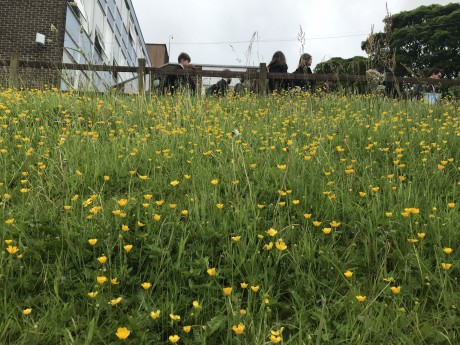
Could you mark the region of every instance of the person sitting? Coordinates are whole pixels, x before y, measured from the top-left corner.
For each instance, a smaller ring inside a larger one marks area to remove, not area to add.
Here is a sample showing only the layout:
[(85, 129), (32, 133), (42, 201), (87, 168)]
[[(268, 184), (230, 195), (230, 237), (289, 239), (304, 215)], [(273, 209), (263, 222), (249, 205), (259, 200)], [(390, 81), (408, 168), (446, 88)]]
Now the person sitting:
[[(185, 90), (185, 89), (195, 93), (196, 89), (196, 85), (195, 82), (191, 76), (187, 74), (182, 76), (176, 75), (168, 75), (165, 80), (163, 88), (163, 93), (169, 93), (173, 94), (180, 89)], [(190, 66), (191, 58), (187, 53), (183, 52), (178, 55), (178, 65), (174, 67), (174, 70), (184, 70), (188, 71)]]
[[(273, 56), (271, 61), (267, 67), (269, 73), (287, 73), (288, 69), (285, 56), (281, 51), (276, 51)], [(269, 90), (271, 93), (275, 91), (280, 93), (284, 89), (286, 89), (286, 83), (283, 79), (278, 79), (270, 78), (268, 84)]]
[(256, 89), (255, 84), (255, 80), (248, 79), (246, 76), (241, 76), (238, 83), (234, 86), (233, 90), (235, 95), (237, 95), (241, 96), (255, 91)]
[[(309, 54), (305, 53), (300, 56), (298, 65), (297, 69), (293, 72), (293, 74), (304, 75), (309, 74), (313, 74), (310, 65), (311, 67), (312, 61), (312, 56)], [(299, 79), (294, 79), (292, 82), (292, 86), (295, 87), (299, 87), (303, 90), (313, 90), (315, 85), (315, 81), (313, 80)]]
[[(221, 80), (211, 86), (206, 90), (206, 94), (210, 96), (225, 96), (229, 88), (229, 86), (231, 82), (231, 78), (222, 78)], [(231, 70), (227, 69), (224, 69), (223, 72), (228, 72)]]

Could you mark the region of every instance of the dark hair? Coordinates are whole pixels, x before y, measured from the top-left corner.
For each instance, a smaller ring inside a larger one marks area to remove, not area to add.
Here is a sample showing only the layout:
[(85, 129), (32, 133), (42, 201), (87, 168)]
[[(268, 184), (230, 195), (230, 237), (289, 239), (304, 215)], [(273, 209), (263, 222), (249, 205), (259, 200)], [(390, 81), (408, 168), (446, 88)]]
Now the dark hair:
[[(299, 59), (299, 66), (302, 67), (306, 66), (306, 64), (311, 58), (312, 60), (312, 56), (310, 54), (306, 53), (305, 53), (301, 55)], [(303, 61), (305, 64), (305, 65), (303, 65)]]
[(427, 76), (427, 77), (431, 77), (434, 74), (440, 74), (442, 75), (444, 73), (442, 69), (438, 68), (432, 68), (429, 72)]
[(276, 65), (285, 65), (286, 63), (286, 59), (284, 54), (280, 51), (276, 51), (273, 56), (271, 61), (267, 67), (269, 68), (270, 67)]
[(191, 62), (191, 58), (190, 57), (187, 53), (183, 52), (179, 54), (178, 59), (178, 63), (182, 62), (180, 61), (182, 60), (186, 60), (190, 63)]

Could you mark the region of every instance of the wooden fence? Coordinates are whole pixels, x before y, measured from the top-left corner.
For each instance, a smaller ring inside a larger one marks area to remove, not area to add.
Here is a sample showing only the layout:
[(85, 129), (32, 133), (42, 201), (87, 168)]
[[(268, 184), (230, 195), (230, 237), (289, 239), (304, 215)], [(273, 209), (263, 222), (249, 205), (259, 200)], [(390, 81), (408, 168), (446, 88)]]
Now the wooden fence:
[[(247, 78), (257, 81), (259, 93), (263, 94), (267, 92), (268, 79), (297, 80), (334, 81), (361, 82), (368, 82), (366, 75), (330, 74), (303, 74), (281, 73), (267, 73), (266, 63), (261, 63), (259, 67), (249, 66), (234, 66), (237, 68), (246, 69), (246, 71), (222, 71), (226, 66), (220, 66), (222, 70), (203, 70), (202, 67), (207, 65), (195, 65), (196, 69), (188, 69), (187, 71), (180, 69), (146, 67), (146, 59), (138, 59), (138, 66), (118, 66), (100, 65), (44, 62), (30, 61), (21, 61), (16, 53), (8, 60), (0, 60), (0, 66), (9, 67), (9, 86), (13, 88), (17, 88), (19, 84), (19, 70), (24, 67), (36, 69), (67, 70), (117, 72), (126, 72), (137, 73), (137, 78), (138, 90), (146, 90), (146, 84), (145, 86), (146, 75), (150, 75), (152, 80), (157, 76), (166, 75), (187, 75), (201, 77)], [(460, 86), (460, 79), (440, 79), (405, 77), (386, 76), (385, 81), (390, 82), (408, 84), (435, 84), (441, 86)]]

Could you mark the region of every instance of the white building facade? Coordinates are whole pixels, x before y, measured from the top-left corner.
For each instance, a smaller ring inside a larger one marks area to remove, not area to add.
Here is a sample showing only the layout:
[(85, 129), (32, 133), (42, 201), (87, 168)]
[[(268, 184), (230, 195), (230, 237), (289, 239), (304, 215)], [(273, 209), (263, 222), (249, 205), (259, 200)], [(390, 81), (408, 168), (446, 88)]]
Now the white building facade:
[[(146, 67), (151, 66), (146, 47), (142, 34), (131, 0), (78, 0), (67, 3), (63, 56), (63, 63), (137, 67), (139, 58), (146, 58)], [(65, 90), (78, 89), (91, 89), (97, 91), (106, 91), (116, 86), (126, 92), (137, 92), (137, 73), (124, 72), (80, 71), (69, 70), (62, 73), (61, 89)]]

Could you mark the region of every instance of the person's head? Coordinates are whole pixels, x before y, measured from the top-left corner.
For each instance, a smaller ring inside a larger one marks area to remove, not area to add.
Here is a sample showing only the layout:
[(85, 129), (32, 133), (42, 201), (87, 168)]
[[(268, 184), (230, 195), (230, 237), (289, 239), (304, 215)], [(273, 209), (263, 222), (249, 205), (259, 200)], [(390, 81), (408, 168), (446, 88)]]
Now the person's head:
[[(231, 81), (231, 78), (228, 77), (224, 77), (222, 78), (226, 80), (228, 85), (230, 85)], [(224, 69), (223, 72), (230, 72), (230, 69)]]
[(428, 74), (428, 78), (441, 79), (442, 77), (443, 72), (442, 69), (436, 68), (434, 68), (430, 70)]
[(183, 67), (187, 67), (190, 64), (191, 60), (190, 56), (187, 53), (183, 52), (179, 54), (178, 59), (178, 63), (182, 65)]
[(276, 51), (273, 56), (271, 61), (269, 65), (281, 65), (286, 64), (286, 58), (283, 52), (279, 51)]
[(312, 56), (310, 54), (306, 53), (305, 53), (301, 55), (299, 61), (299, 67), (307, 67), (311, 66), (312, 62)]

